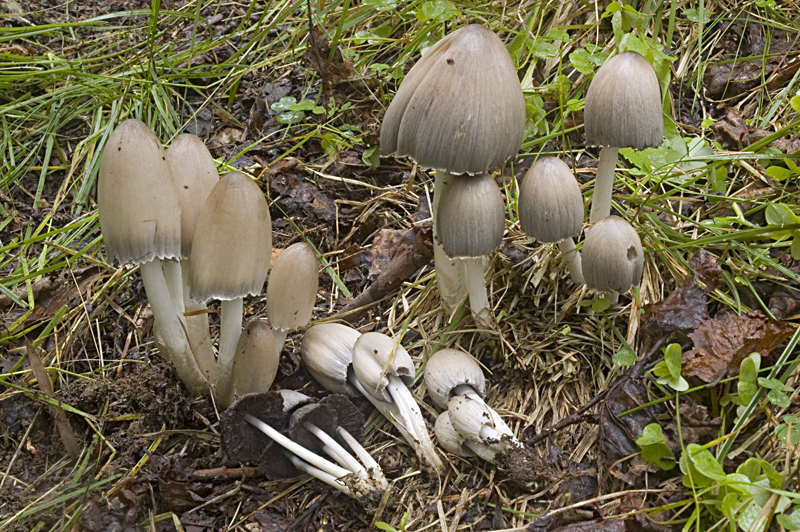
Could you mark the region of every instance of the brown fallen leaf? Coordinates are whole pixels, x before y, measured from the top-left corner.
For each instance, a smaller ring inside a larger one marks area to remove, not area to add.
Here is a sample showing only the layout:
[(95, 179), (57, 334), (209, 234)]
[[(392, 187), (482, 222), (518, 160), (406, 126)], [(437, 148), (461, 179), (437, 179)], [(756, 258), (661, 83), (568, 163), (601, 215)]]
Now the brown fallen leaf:
[(336, 206), (333, 200), (313, 184), (304, 180), (301, 176), (281, 171), (274, 175), (269, 181), (270, 192), (274, 197), (278, 197), (277, 202), (288, 216), (296, 216), (311, 215), (318, 221), (332, 226), (336, 224)]
[(352, 61), (344, 59), (339, 48), (335, 50), (332, 60), (328, 60), (330, 49), (330, 44), (323, 34), (314, 27), (311, 33), (310, 45), (306, 50), (303, 56), (320, 75), (324, 82), (333, 84), (348, 79), (354, 71)]
[(410, 229), (381, 229), (378, 234), (373, 240), (371, 248), (366, 252), (365, 262), (369, 265), (368, 272), (368, 280), (374, 280), (384, 268), (395, 256), (412, 247), (415, 239), (415, 232)]
[[(749, 125), (741, 116), (738, 110), (732, 107), (725, 107), (723, 116), (710, 126), (716, 135), (716, 139), (726, 148), (739, 151), (771, 134), (769, 131)], [(800, 138), (781, 138), (769, 144), (785, 153), (794, 153), (800, 150)]]
[(729, 314), (712, 319), (704, 320), (698, 328), (688, 335), (694, 343), (693, 348), (683, 354), (682, 363), (682, 375), (694, 384), (715, 382), (724, 377), (738, 375), (741, 360), (753, 352), (759, 352), (762, 357), (766, 357), (794, 333), (796, 326), (790, 323), (766, 318), (760, 311), (753, 311), (740, 316)]
[[(645, 336), (657, 337), (674, 331), (696, 329), (702, 321), (708, 318), (707, 303), (707, 294), (715, 289), (717, 283), (722, 270), (716, 261), (716, 256), (705, 250), (699, 250), (689, 262), (689, 266), (693, 271), (692, 275), (683, 282), (681, 286), (671, 292), (663, 301), (644, 306), (640, 330)], [(707, 284), (705, 288), (701, 287), (698, 283), (699, 278)]]

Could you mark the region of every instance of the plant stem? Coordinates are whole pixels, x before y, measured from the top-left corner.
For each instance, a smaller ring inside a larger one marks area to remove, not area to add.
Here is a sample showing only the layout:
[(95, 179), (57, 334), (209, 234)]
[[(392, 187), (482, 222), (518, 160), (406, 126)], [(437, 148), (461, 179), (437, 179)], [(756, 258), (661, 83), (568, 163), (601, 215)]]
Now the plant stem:
[(495, 328), (492, 312), (489, 303), (484, 274), (483, 261), (483, 257), (470, 257), (462, 259), (466, 270), (466, 278), (469, 295), (470, 305), (474, 321), (479, 327), (491, 330)]
[(208, 390), (208, 383), (198, 367), (191, 350), (186, 331), (186, 324), (182, 314), (178, 313), (169, 293), (162, 268), (161, 260), (156, 259), (140, 265), (140, 271), (147, 296), (152, 309), (155, 323), (159, 331), (159, 335), (164, 345), (169, 352), (168, 357), (173, 365), (178, 376), (192, 394), (199, 394)]
[(284, 347), (286, 338), (289, 330), (278, 329), (272, 328), (275, 335), (278, 347), (278, 352), (280, 353)]
[(234, 400), (233, 372), (236, 349), (242, 329), (243, 298), (236, 298), (232, 300), (221, 302), (220, 330), (217, 385), (215, 391), (215, 399), (223, 408), (227, 408)]
[(466, 296), (463, 267), (458, 260), (447, 257), (443, 247), (436, 236), (437, 232), (436, 214), (438, 210), (438, 204), (446, 189), (455, 177), (451, 173), (443, 171), (436, 171), (435, 173), (433, 201), (431, 207), (434, 241), (434, 263), (436, 274), (437, 285), (442, 300), (449, 309), (455, 308)]
[(582, 270), (582, 263), (580, 254), (577, 250), (573, 238), (570, 237), (558, 243), (558, 246), (564, 260), (566, 266), (574, 283), (579, 286), (584, 283), (584, 280)]
[(605, 147), (600, 150), (590, 216), (590, 222), (596, 222), (609, 216), (611, 208), (611, 201), (614, 179), (614, 173), (616, 166), (619, 148), (613, 147)]

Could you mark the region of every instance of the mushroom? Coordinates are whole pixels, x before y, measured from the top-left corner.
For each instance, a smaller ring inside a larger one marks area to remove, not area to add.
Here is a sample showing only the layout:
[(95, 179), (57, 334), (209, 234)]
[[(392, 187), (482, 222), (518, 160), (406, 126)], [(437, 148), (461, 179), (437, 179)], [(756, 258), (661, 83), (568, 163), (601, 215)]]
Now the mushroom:
[(141, 120), (129, 119), (119, 124), (110, 135), (101, 158), (98, 183), (98, 207), (101, 230), (106, 248), (111, 259), (124, 263), (131, 261), (140, 265), (140, 271), (159, 335), (167, 352), (162, 354), (174, 365), (177, 374), (192, 393), (201, 393), (208, 390), (209, 384), (197, 364), (186, 334), (186, 321), (170, 296), (162, 267), (162, 260), (179, 259), (181, 252), (180, 210), (162, 145), (150, 129)]
[(267, 313), (278, 341), (279, 350), (281, 350), (288, 332), (304, 327), (310, 321), (319, 286), (319, 264), (313, 248), (305, 242), (293, 244), (284, 250), (274, 262), (267, 286)]
[(632, 286), (640, 284), (642, 274), (644, 257), (640, 238), (633, 227), (625, 220), (616, 216), (610, 216), (601, 220), (588, 229), (583, 247), (584, 257), (584, 274), (587, 286), (601, 292), (606, 292), (612, 304), (616, 304), (618, 293), (626, 293)]
[(497, 453), (489, 447), (483, 444), (467, 440), (456, 431), (451, 422), (449, 413), (446, 409), (437, 418), (434, 427), (434, 432), (441, 447), (448, 452), (457, 456), (468, 457), (477, 456), (492, 463)]
[[(317, 404), (311, 404), (311, 400), (300, 393), (283, 391), (248, 395), (238, 400), (223, 413), (221, 424), (222, 443), (226, 453), (230, 459), (246, 462), (256, 462), (261, 470), (271, 478), (292, 476), (291, 466), (287, 466), (284, 457), (299, 470), (321, 480), (352, 497), (374, 497), (376, 491), (385, 491), (386, 481), (377, 463), (339, 421), (340, 417), (358, 424), (360, 412), (342, 396), (327, 398)], [(308, 446), (326, 450), (340, 464), (335, 464), (295, 440), (300, 435)], [(351, 447), (367, 467), (361, 466), (336, 439)], [(284, 453), (275, 453), (274, 443), (284, 448)], [(361, 426), (359, 434), (363, 428), (363, 417), (360, 417)]]
[[(485, 173), (500, 166), (518, 153), (523, 137), (526, 115), (524, 98), (515, 66), (503, 42), (489, 29), (480, 25), (468, 25), (449, 34), (432, 46), (411, 69), (401, 84), (385, 115), (381, 129), (381, 153), (410, 157), (423, 167), (436, 169), (432, 210), (434, 235), (439, 235), (437, 214), (442, 197), (457, 173)], [(459, 303), (465, 294), (460, 266), (449, 260), (437, 238), (434, 248), (437, 284), (443, 301), (452, 308)]]
[(166, 151), (166, 160), (169, 165), (180, 207), (181, 233), (181, 255), (180, 264), (174, 261), (166, 261), (163, 265), (167, 283), (180, 312), (185, 314), (189, 342), (198, 365), (211, 385), (216, 383), (217, 365), (210, 334), (206, 305), (192, 301), (190, 297), (190, 259), (193, 235), (200, 212), (211, 190), (219, 180), (215, 162), (202, 140), (194, 134), (181, 134), (174, 140)]
[(233, 400), (233, 378), (234, 356), (242, 328), (243, 296), (259, 294), (267, 277), (272, 242), (271, 221), (267, 203), (260, 189), (252, 179), (238, 172), (232, 172), (223, 177), (213, 188), (204, 206), (202, 215), (197, 224), (192, 245), (191, 296), (195, 301), (204, 302), (214, 298), (221, 300), (220, 334), (217, 384), (215, 388), (215, 398), (223, 406), (230, 405)]
[(318, 323), (309, 328), (303, 336), (300, 347), (300, 354), (306, 368), (312, 376), (326, 389), (335, 393), (347, 395), (351, 397), (361, 395), (358, 389), (360, 387), (352, 367), (353, 348), (361, 333), (351, 327), (337, 323)]
[(466, 277), (472, 315), (477, 325), (490, 329), (494, 328), (494, 321), (489, 303), (484, 274), (483, 257), (492, 253), (501, 243), (505, 227), (505, 210), (502, 195), (493, 178), (487, 173), (470, 176), (463, 176), (446, 188), (440, 203), (437, 215), (437, 237), (448, 257), (462, 260), (466, 268)]
[[(372, 332), (362, 334), (353, 346), (353, 368), (361, 387), (360, 391), (398, 427), (421, 459), (437, 473), (443, 472), (444, 467), (430, 439), (424, 419), (417, 403), (407, 386), (415, 381), (415, 369), (412, 360), (404, 348), (391, 338), (381, 333)], [(397, 411), (387, 415), (389, 405), (393, 405)]]
[(578, 184), (572, 172), (564, 162), (554, 157), (546, 157), (538, 160), (528, 171), (520, 186), (518, 206), (520, 226), (526, 234), (544, 243), (557, 243), (573, 281), (579, 285), (584, 283), (580, 254), (576, 249), (574, 239), (581, 231), (584, 214), (583, 197)]
[(455, 430), (466, 440), (484, 445), (496, 452), (506, 452), (512, 449), (519, 449), (523, 446), (504, 422), (498, 423), (499, 416), (482, 401), (463, 395), (456, 395), (449, 400), (447, 410), (450, 416), (450, 422)]
[(641, 54), (633, 51), (626, 51), (607, 60), (598, 70), (588, 88), (584, 111), (584, 122), (587, 145), (601, 147), (589, 222), (595, 222), (609, 216), (616, 163), (619, 147), (629, 147), (638, 150), (648, 147), (658, 147), (664, 137), (661, 94), (658, 79), (652, 66)]
[(263, 320), (252, 320), (240, 334), (234, 358), (233, 376), (235, 396), (241, 397), (247, 394), (265, 392), (269, 390), (277, 374), (280, 357), (280, 351), (274, 334), (271, 328)]

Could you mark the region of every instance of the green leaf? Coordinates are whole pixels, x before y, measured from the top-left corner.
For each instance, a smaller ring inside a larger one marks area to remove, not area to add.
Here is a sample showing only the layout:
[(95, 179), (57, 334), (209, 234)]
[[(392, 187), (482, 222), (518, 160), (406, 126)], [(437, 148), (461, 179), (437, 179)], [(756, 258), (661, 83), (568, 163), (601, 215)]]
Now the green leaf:
[(276, 118), (277, 122), (282, 124), (289, 125), (297, 123), (302, 121), (304, 117), (304, 112), (287, 111), (278, 115)]
[(362, 0), (363, 5), (372, 7), (379, 11), (385, 11), (394, 10), (398, 4), (397, 0)]
[(380, 530), (387, 532), (398, 532), (397, 529), (396, 529), (387, 523), (383, 522), (384, 521), (380, 521), (375, 523), (375, 527), (379, 529)]
[(749, 357), (745, 357), (742, 361), (740, 365), (739, 382), (746, 382), (755, 384), (757, 381), (757, 374), (758, 368), (756, 362), (753, 358)]
[(272, 104), (271, 109), (277, 112), (289, 111), (291, 106), (296, 104), (297, 102), (295, 98), (290, 96), (286, 96), (277, 101)]
[(693, 485), (698, 488), (706, 487), (710, 486), (716, 482), (724, 481), (726, 476), (722, 467), (708, 450), (697, 444), (688, 444), (686, 449), (682, 454), (679, 462), (681, 470), (684, 474), (683, 481), (684, 486), (689, 487)]
[(537, 39), (534, 44), (532, 48), (532, 54), (536, 57), (540, 59), (549, 59), (555, 57), (558, 53), (558, 47), (541, 39)]
[(776, 180), (780, 181), (784, 181), (792, 176), (792, 172), (785, 168), (777, 166), (771, 166), (765, 169), (765, 173), (769, 176)]
[(592, 308), (594, 312), (598, 313), (602, 313), (610, 307), (610, 300), (604, 297), (595, 297), (592, 303)]
[(643, 428), (642, 434), (636, 441), (637, 445), (644, 446), (659, 443), (666, 443), (661, 426), (657, 423), (651, 423)]
[(628, 347), (626, 346), (612, 356), (612, 363), (618, 366), (630, 366), (634, 364), (639, 360), (635, 353)]
[(654, 366), (653, 370), (653, 374), (657, 377), (671, 377), (669, 369), (665, 361), (660, 361)]
[(795, 112), (799, 114), (800, 114), (800, 95), (796, 96), (795, 96), (790, 99), (790, 105)]
[(796, 261), (800, 261), (800, 233), (796, 230), (793, 232), (793, 236), (790, 251), (792, 258)]
[(655, 463), (663, 470), (671, 470), (676, 466), (674, 455), (668, 446), (660, 426), (656, 423), (651, 423), (644, 428), (641, 437), (635, 441), (642, 447), (641, 455), (644, 460), (648, 462)]
[(768, 224), (782, 227), (788, 225), (795, 223), (796, 217), (788, 205), (781, 203), (772, 202), (765, 208), (765, 217)]
[(767, 394), (767, 399), (770, 403), (775, 405), (781, 408), (787, 408), (791, 405), (791, 401), (789, 397), (784, 393), (780, 391), (774, 390), (770, 390)]
[(553, 29), (546, 34), (545, 39), (566, 42), (570, 42), (570, 36), (566, 31), (558, 29)]
[(704, 23), (710, 21), (710, 16), (708, 12), (703, 9), (702, 11), (694, 8), (686, 9), (683, 12), (684, 17), (690, 21), (699, 24), (702, 18)]
[(748, 405), (758, 392), (758, 387), (754, 383), (743, 381), (737, 382), (737, 389), (738, 397), (737, 404), (744, 406)]
[(445, 22), (453, 19), (458, 13), (456, 6), (452, 3), (446, 0), (434, 0), (432, 1), (428, 1), (422, 4), (421, 8), (417, 11), (416, 15), (420, 22), (434, 21), (437, 22)]
[(740, 495), (734, 492), (730, 492), (724, 496), (719, 506), (724, 516), (728, 519), (731, 528), (731, 532), (736, 532), (736, 520), (735, 518), (736, 512), (741, 503), (740, 502)]
[(759, 385), (765, 388), (772, 390), (776, 390), (786, 392), (791, 392), (795, 390), (791, 387), (786, 385), (778, 379), (771, 379), (760, 377), (757, 381)]
[(374, 168), (378, 168), (380, 164), (380, 155), (378, 150), (378, 146), (372, 146), (363, 152), (362, 157), (362, 161), (367, 165)]
[(324, 108), (318, 105), (314, 102), (310, 100), (302, 100), (302, 101), (292, 104), (288, 106), (288, 110), (293, 111), (311, 111), (315, 114), (323, 114), (326, 112)]
[(584, 75), (588, 75), (594, 72), (594, 68), (590, 60), (590, 53), (584, 49), (577, 49), (569, 54), (570, 62), (574, 68)]
[(800, 530), (800, 506), (795, 506), (792, 514), (783, 514), (776, 516), (777, 522), (785, 529), (789, 531), (795, 531)]
[(781, 424), (775, 427), (775, 431), (776, 437), (783, 443), (789, 445), (795, 445), (800, 444), (800, 423), (793, 423), (791, 426), (791, 434), (789, 434), (789, 426), (786, 424)]
[(676, 379), (681, 376), (681, 372), (682, 352), (680, 344), (672, 343), (667, 346), (665, 350), (665, 361), (671, 376)]

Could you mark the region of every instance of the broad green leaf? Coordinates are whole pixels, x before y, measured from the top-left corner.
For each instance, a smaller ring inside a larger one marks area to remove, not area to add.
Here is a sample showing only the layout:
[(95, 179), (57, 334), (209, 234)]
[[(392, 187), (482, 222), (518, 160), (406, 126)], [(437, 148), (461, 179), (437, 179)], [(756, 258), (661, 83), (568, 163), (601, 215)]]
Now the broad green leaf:
[(682, 351), (680, 344), (672, 343), (667, 346), (665, 352), (665, 361), (670, 373), (673, 378), (677, 378), (681, 376)]
[(545, 39), (566, 42), (570, 42), (570, 36), (566, 31), (557, 29), (553, 29), (546, 34)]
[(558, 47), (550, 43), (546, 42), (542, 39), (537, 39), (534, 44), (532, 48), (532, 54), (536, 57), (540, 59), (549, 59), (555, 57), (558, 53)]
[(394, 10), (397, 5), (397, 0), (362, 0), (363, 5), (372, 7), (379, 11), (385, 11)]
[(765, 173), (769, 176), (776, 180), (780, 181), (784, 181), (792, 176), (792, 171), (788, 169), (782, 167), (776, 166), (771, 166), (765, 169)]
[(594, 68), (590, 60), (590, 53), (584, 49), (577, 49), (569, 54), (570, 62), (574, 68), (583, 74), (588, 75), (594, 71)]
[(731, 531), (732, 532), (736, 532), (736, 520), (735, 518), (736, 512), (740, 504), (740, 496), (734, 492), (730, 492), (724, 496), (719, 506), (724, 516), (728, 519)]
[(592, 308), (594, 312), (600, 313), (606, 310), (610, 307), (610, 300), (604, 297), (598, 298), (597, 296), (592, 303)]
[(762, 532), (767, 524), (767, 521), (762, 521), (760, 526), (756, 527), (753, 526), (762, 510), (763, 506), (752, 500), (743, 506), (737, 514), (737, 523), (741, 529), (750, 532)]
[(721, 465), (708, 450), (697, 444), (689, 444), (686, 449), (685, 454), (687, 454), (689, 462), (700, 474), (710, 479), (720, 481), (725, 480), (726, 475)]
[(380, 164), (380, 155), (378, 151), (378, 146), (372, 146), (363, 152), (362, 157), (362, 161), (369, 166), (374, 168), (378, 168)]
[(759, 385), (765, 388), (772, 390), (776, 390), (786, 392), (792, 392), (794, 389), (791, 387), (786, 385), (778, 379), (770, 379), (761, 377), (757, 379)]
[(636, 355), (631, 349), (626, 346), (612, 356), (612, 363), (618, 366), (630, 366), (634, 364), (638, 361), (638, 357)]
[(458, 15), (458, 10), (454, 4), (446, 0), (434, 0), (423, 3), (421, 7), (416, 13), (417, 17), (420, 22), (426, 22), (430, 20), (438, 22), (446, 22)]
[(781, 203), (772, 202), (765, 208), (765, 217), (768, 224), (782, 227), (788, 225), (795, 223), (796, 217), (788, 205)]
[(752, 457), (746, 460), (746, 461), (737, 467), (737, 473), (744, 474), (748, 478), (750, 482), (754, 482), (758, 479), (760, 475), (762, 470), (761, 465), (759, 459)]
[(774, 489), (778, 489), (782, 486), (783, 482), (783, 478), (780, 474), (770, 463), (763, 459), (758, 459), (761, 467), (769, 482), (770, 487)]
[(758, 390), (757, 385), (751, 382), (744, 381), (738, 381), (737, 386), (738, 399), (737, 404), (744, 406), (748, 405), (753, 398), (757, 394)]
[(785, 529), (789, 531), (796, 531), (800, 530), (800, 506), (794, 506), (792, 514), (785, 514), (777, 515), (776, 518), (777, 522)]
[(791, 401), (789, 397), (784, 393), (780, 391), (776, 390), (770, 390), (767, 394), (766, 398), (770, 403), (775, 405), (781, 408), (787, 408), (791, 405)]
[(637, 444), (641, 446), (649, 445), (657, 443), (666, 443), (661, 426), (657, 423), (650, 423), (644, 427), (642, 434), (636, 441)]
[(653, 374), (657, 377), (671, 377), (670, 371), (665, 361), (660, 361), (654, 366), (653, 370)]
[(795, 112), (799, 114), (800, 114), (800, 95), (796, 96), (795, 96), (790, 99), (790, 105)]
[(796, 445), (800, 444), (800, 423), (793, 423), (791, 426), (791, 434), (789, 434), (789, 426), (786, 424), (781, 424), (775, 427), (775, 431), (776, 437), (785, 444), (790, 445)]
[(529, 36), (527, 32), (523, 31), (518, 33), (516, 37), (511, 42), (508, 47), (509, 54), (514, 62), (514, 64), (519, 66), (524, 56), (533, 43), (533, 39)]
[(296, 98), (289, 96), (285, 96), (276, 102), (272, 104), (271, 109), (276, 112), (289, 111), (291, 106), (297, 104)]
[(800, 233), (796, 230), (793, 232), (793, 236), (790, 251), (792, 258), (796, 261), (800, 261)]

